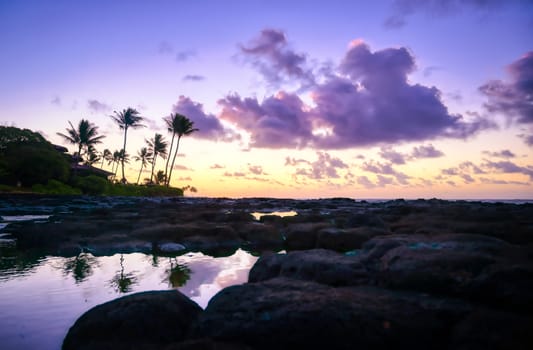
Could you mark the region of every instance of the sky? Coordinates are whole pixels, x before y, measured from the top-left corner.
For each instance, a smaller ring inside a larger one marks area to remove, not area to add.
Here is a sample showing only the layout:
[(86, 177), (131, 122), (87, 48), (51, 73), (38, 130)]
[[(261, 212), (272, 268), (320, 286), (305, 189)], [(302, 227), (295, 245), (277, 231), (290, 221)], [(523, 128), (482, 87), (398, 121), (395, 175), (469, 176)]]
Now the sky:
[[(50, 141), (76, 151), (56, 134), (85, 118), (98, 127), (105, 140), (96, 149), (120, 150), (124, 136), (110, 116), (116, 111), (135, 107), (145, 119), (145, 128), (128, 131), (127, 152), (133, 156), (157, 132), (171, 140), (162, 118), (176, 112), (186, 115), (200, 131), (182, 138), (171, 185), (197, 187), (194, 196), (312, 198), (339, 197), (362, 198), (533, 199), (533, 0), (499, 0), (281, 1), (275, 0), (177, 1), (31, 1), (0, 0), (0, 124), (39, 131)], [(126, 167), (128, 181), (135, 183), (140, 164), (133, 161)], [(155, 167), (160, 170), (164, 163), (160, 158)]]

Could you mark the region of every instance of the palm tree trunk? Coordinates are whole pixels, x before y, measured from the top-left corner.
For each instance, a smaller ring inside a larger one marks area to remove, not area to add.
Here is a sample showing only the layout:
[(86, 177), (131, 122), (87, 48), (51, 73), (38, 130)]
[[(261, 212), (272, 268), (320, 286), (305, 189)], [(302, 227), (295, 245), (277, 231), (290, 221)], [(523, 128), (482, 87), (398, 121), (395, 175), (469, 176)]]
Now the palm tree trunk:
[(121, 160), (122, 166), (122, 180), (120, 180), (124, 183), (126, 183), (125, 174), (125, 169), (124, 164), (126, 152), (126, 148), (127, 130), (127, 125), (126, 125), (124, 130), (124, 143), (123, 147), (122, 162)]
[(152, 169), (151, 173), (150, 182), (152, 185), (153, 181), (153, 176), (156, 162), (157, 154), (154, 154), (153, 162), (152, 165)]
[(179, 144), (181, 137), (180, 135), (177, 140), (176, 149), (173, 158), (172, 163), (170, 169), (169, 175), (167, 181), (167, 187), (169, 187), (172, 174), (172, 172), (177, 154), (178, 154), (179, 146)]
[(173, 144), (175, 136), (175, 134), (173, 131), (171, 142), (170, 149), (168, 154), (169, 156), (167, 159), (165, 167), (165, 178), (166, 186), (168, 187), (169, 182), (167, 174), (168, 174), (168, 167), (170, 159), (170, 156), (172, 153)]
[(144, 165), (142, 163), (141, 166), (138, 176), (138, 178), (136, 183), (138, 186), (140, 179), (140, 178), (143, 168)]

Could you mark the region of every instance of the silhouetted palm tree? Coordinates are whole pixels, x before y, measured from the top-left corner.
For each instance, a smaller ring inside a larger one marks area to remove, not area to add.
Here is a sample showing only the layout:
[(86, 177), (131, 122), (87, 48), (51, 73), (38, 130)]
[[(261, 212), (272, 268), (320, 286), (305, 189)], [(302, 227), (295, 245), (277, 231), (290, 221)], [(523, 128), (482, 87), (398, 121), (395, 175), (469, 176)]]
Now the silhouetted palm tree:
[(154, 182), (155, 180), (155, 184), (160, 185), (165, 185), (166, 181), (166, 177), (163, 171), (162, 170), (158, 170), (155, 176)]
[(144, 167), (148, 164), (151, 159), (152, 154), (151, 153), (146, 147), (142, 147), (138, 152), (134, 159), (141, 162), (141, 167), (139, 171), (138, 178), (136, 184), (138, 185), (140, 180), (141, 174)]
[(152, 168), (151, 172), (150, 183), (152, 183), (157, 157), (160, 156), (165, 159), (167, 155), (167, 149), (168, 143), (166, 142), (161, 134), (156, 133), (154, 138), (146, 141), (149, 147), (148, 148), (152, 156)]
[(108, 164), (110, 164), (112, 160), (113, 155), (109, 149), (103, 149), (105, 150), (102, 153), (101, 161), (102, 159), (101, 168), (102, 170), (104, 163), (104, 161), (108, 161)]
[(106, 136), (102, 135), (98, 136), (98, 127), (91, 123), (87, 120), (81, 119), (76, 129), (70, 121), (69, 122), (70, 128), (66, 129), (67, 133), (65, 134), (57, 132), (57, 135), (61, 136), (64, 140), (70, 143), (78, 146), (78, 151), (77, 153), (81, 160), (83, 160), (82, 156), (82, 152), (85, 147), (86, 154), (90, 155), (89, 148), (101, 142), (101, 140)]
[[(140, 123), (143, 121), (143, 117), (140, 116), (138, 110), (129, 107), (120, 112), (114, 111), (115, 115), (110, 116), (117, 124), (121, 130), (124, 130), (124, 138), (123, 151), (126, 152), (127, 131), (130, 127), (135, 129), (137, 128), (144, 127), (144, 125)], [(122, 161), (122, 182), (125, 183), (126, 181), (125, 176), (124, 165), (124, 161)]]
[(90, 165), (91, 166), (96, 163), (100, 161), (100, 157), (99, 152), (93, 147), (95, 146), (90, 145), (87, 149), (87, 156), (85, 162), (86, 165)]
[[(173, 159), (168, 174), (166, 181), (167, 188), (169, 186), (176, 157), (178, 153), (179, 149), (179, 143), (182, 136), (188, 135), (194, 132), (199, 131), (199, 129), (194, 128), (194, 122), (189, 119), (185, 116), (178, 113), (175, 113), (165, 119), (166, 124), (167, 122), (168, 130), (172, 132), (172, 140), (174, 140), (175, 135), (178, 135), (176, 146), (174, 153)], [(167, 164), (165, 171), (167, 171), (168, 165), (168, 161)], [(172, 142), (171, 144), (171, 150), (172, 148)]]

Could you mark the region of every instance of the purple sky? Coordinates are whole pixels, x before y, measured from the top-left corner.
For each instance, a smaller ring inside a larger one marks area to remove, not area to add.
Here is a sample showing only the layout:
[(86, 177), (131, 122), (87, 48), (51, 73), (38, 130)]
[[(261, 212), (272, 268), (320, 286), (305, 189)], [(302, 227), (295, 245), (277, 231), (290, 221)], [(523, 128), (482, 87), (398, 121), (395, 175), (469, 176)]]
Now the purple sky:
[[(162, 118), (175, 111), (187, 115), (200, 131), (184, 141), (174, 186), (193, 185), (200, 189), (199, 195), (310, 197), (338, 195), (369, 198), (412, 197), (491, 198), (533, 197), (533, 36), (533, 1), (460, 0), (436, 1), (399, 0), (387, 1), (191, 1), (95, 1), (44, 1), (0, 1), (0, 123), (42, 131), (52, 142), (61, 143), (55, 134), (84, 117), (99, 126), (107, 141), (100, 148), (120, 148), (121, 135), (108, 116), (114, 111), (134, 106), (147, 118), (147, 128), (131, 133), (128, 150), (133, 155), (154, 132), (166, 133)], [(139, 166), (132, 162), (130, 169), (132, 179)]]

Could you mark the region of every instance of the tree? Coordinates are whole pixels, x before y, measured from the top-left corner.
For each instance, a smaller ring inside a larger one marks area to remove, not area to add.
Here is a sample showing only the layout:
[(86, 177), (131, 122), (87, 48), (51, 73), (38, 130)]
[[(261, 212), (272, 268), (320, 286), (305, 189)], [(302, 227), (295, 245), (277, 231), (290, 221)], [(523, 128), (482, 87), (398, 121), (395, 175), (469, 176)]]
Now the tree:
[(100, 161), (100, 156), (99, 152), (97, 152), (95, 148), (92, 145), (87, 148), (87, 156), (85, 162), (86, 165), (90, 165), (91, 166), (96, 163)]
[(139, 171), (137, 182), (137, 186), (139, 183), (141, 174), (144, 167), (147, 166), (151, 159), (152, 154), (151, 153), (146, 147), (142, 147), (138, 152), (134, 159), (141, 162), (141, 167)]
[(160, 156), (165, 159), (167, 155), (167, 149), (168, 143), (166, 142), (161, 134), (156, 133), (152, 139), (146, 141), (148, 145), (148, 149), (152, 155), (152, 168), (151, 172), (150, 183), (153, 183), (153, 178), (157, 157)]
[(102, 153), (101, 161), (102, 159), (101, 168), (102, 170), (104, 163), (104, 161), (108, 161), (108, 165), (110, 164), (113, 158), (113, 155), (109, 149), (104, 149), (104, 151)]
[[(124, 151), (124, 154), (126, 154), (126, 150), (127, 132), (130, 127), (134, 129), (144, 127), (141, 123), (143, 121), (143, 117), (140, 116), (138, 110), (128, 107), (120, 112), (114, 111), (115, 115), (110, 116), (117, 124), (121, 130), (124, 130), (124, 141), (122, 150)], [(122, 161), (122, 182), (126, 183), (125, 173), (124, 166), (124, 161)]]
[[(169, 187), (176, 156), (178, 153), (179, 147), (179, 143), (182, 136), (188, 135), (194, 132), (199, 131), (199, 129), (194, 128), (194, 122), (189, 119), (185, 116), (178, 113), (175, 113), (164, 119), (168, 126), (168, 130), (172, 132), (172, 139), (173, 141), (176, 134), (178, 136), (175, 149), (173, 158), (168, 175), (166, 181), (166, 186)], [(168, 161), (167, 166), (165, 170), (165, 175), (168, 167)], [(172, 142), (171, 144), (171, 150), (172, 148)]]
[(45, 184), (51, 179), (55, 179), (61, 181), (67, 181), (69, 173), (69, 164), (67, 158), (55, 149), (53, 145), (46, 140), (43, 136), (28, 129), (21, 129), (14, 127), (10, 127), (0, 126), (0, 183), (12, 185), (16, 185), (31, 186), (35, 184)]
[(88, 160), (91, 156), (91, 146), (94, 150), (95, 145), (102, 142), (101, 140), (106, 136), (102, 135), (98, 136), (98, 127), (91, 123), (87, 120), (81, 119), (76, 129), (70, 121), (69, 122), (70, 128), (66, 128), (67, 134), (59, 133), (56, 134), (60, 136), (67, 142), (78, 146), (78, 151), (77, 153), (81, 161), (83, 161), (83, 155), (82, 151), (85, 151)]

